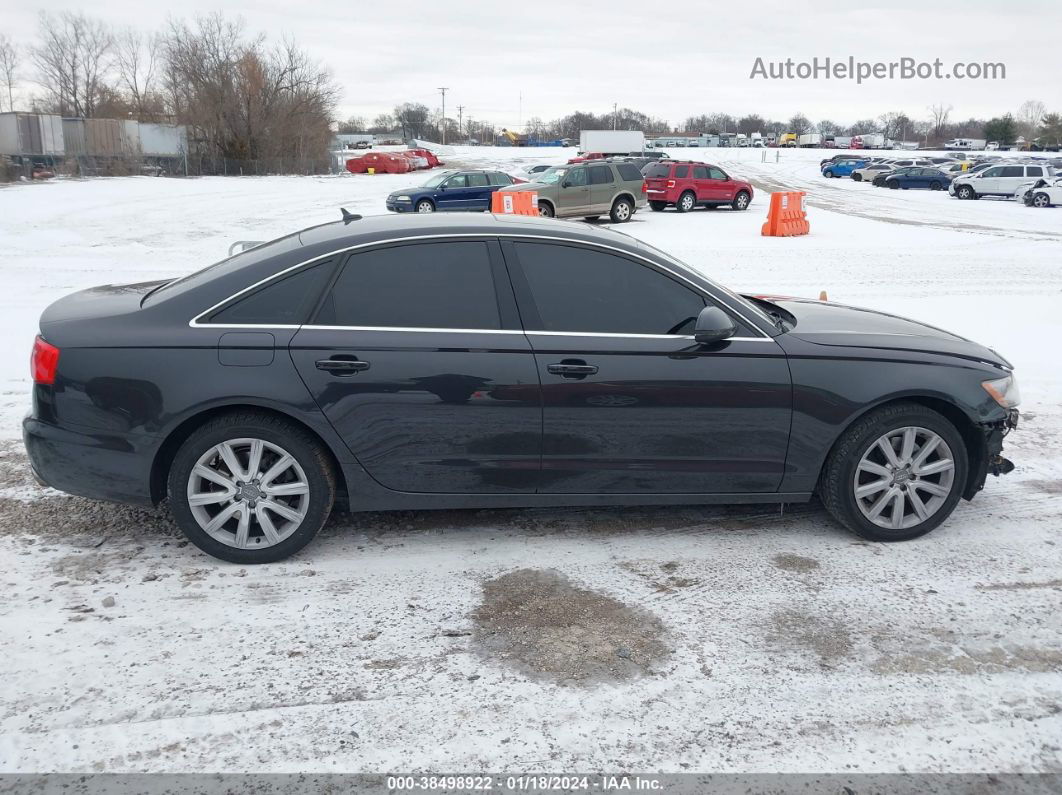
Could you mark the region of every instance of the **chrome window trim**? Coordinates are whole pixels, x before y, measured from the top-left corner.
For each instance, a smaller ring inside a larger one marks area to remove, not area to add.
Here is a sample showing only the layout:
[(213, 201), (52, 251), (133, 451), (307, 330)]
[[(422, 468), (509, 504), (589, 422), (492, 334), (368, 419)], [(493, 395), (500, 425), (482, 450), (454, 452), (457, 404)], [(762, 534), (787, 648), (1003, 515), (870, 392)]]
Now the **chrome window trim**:
[[(495, 333), (502, 332), (515, 332), (512, 330), (412, 329), (396, 327), (336, 327), (290, 324), (215, 324), (199, 321), (205, 316), (209, 315), (221, 307), (245, 294), (298, 269), (329, 258), (361, 249), (390, 244), (422, 240), (438, 240), (467, 238), (480, 239), (523, 239), (535, 241), (546, 240), (592, 247), (617, 253), (623, 256), (632, 257), (654, 267), (661, 269), (692, 287), (699, 294), (705, 294), (705, 289), (682, 274), (662, 264), (637, 253), (603, 243), (553, 236), (531, 234), (488, 232), (419, 235), (377, 240), (333, 250), (296, 264), (240, 290), (193, 317), (188, 324), (190, 328), (251, 328), (266, 329), (331, 328), (361, 330), (410, 330), (459, 332), (465, 331)], [(754, 330), (759, 331), (763, 340), (773, 341), (773, 337), (763, 332), (757, 325), (737, 309), (727, 306), (728, 310), (732, 311)], [(566, 335), (611, 336), (629, 337), (642, 335), (577, 332), (527, 332)], [(647, 335), (666, 337), (683, 335)]]

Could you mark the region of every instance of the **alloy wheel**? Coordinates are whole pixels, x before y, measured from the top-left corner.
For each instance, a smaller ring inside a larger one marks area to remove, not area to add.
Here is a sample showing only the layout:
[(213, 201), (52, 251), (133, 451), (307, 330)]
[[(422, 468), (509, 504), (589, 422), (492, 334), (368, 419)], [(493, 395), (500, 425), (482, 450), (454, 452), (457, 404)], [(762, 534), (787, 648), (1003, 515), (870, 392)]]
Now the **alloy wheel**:
[(951, 449), (940, 435), (923, 427), (909, 426), (892, 430), (881, 436), (870, 445), (859, 460), (852, 485), (856, 503), (863, 516), (876, 525), (888, 529), (910, 529), (931, 518), (944, 504), (952, 492), (955, 475), (955, 461)]
[(309, 485), (305, 472), (293, 456), (278, 445), (258, 438), (238, 438), (222, 442), (208, 449), (197, 461), (188, 478), (187, 499), (192, 515), (203, 531), (222, 544), (239, 549), (259, 549), (276, 545), (293, 534), (306, 518), (310, 499)]
[(693, 209), (694, 203), (694, 198), (691, 194), (687, 193), (681, 197), (681, 207), (684, 211), (688, 211)]
[(1048, 207), (1050, 204), (1050, 200), (1047, 194), (1042, 193), (1034, 194), (1033, 201), (1033, 206), (1040, 208)]
[(742, 192), (737, 195), (736, 201), (737, 209), (744, 210), (748, 206), (749, 202), (749, 198), (747, 194)]
[(434, 212), (434, 206), (430, 201), (426, 200), (421, 200), (417, 205), (415, 210), (419, 213), (429, 213)]
[(621, 201), (614, 206), (613, 213), (614, 220), (618, 222), (626, 222), (631, 216), (631, 207), (627, 202)]

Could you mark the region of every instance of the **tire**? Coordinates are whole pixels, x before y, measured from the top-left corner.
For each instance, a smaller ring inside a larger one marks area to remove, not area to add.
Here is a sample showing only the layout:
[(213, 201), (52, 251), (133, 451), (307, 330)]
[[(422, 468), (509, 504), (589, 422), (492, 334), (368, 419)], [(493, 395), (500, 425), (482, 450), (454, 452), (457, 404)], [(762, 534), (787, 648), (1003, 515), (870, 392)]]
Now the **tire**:
[(978, 198), (974, 189), (968, 185), (961, 185), (956, 191), (956, 195), (959, 199), (966, 200), (972, 200)]
[(590, 222), (595, 221), (601, 216), (597, 215), (587, 215), (589, 216), (584, 216), (584, 221)]
[(691, 191), (685, 191), (679, 197), (675, 205), (678, 212), (685, 213), (693, 210), (696, 206), (696, 195)]
[(900, 187), (897, 181), (893, 180), (891, 181), (887, 181), (886, 184), (890, 189), (897, 189)]
[(555, 217), (555, 211), (550, 203), (539, 200), (539, 216), (544, 217), (551, 218)]
[[(297, 553), (313, 539), (328, 518), (336, 497), (336, 476), (326, 449), (307, 432), (276, 416), (253, 411), (239, 411), (217, 417), (194, 431), (176, 452), (168, 475), (168, 495), (173, 515), (187, 538), (201, 550), (219, 559), (238, 564), (257, 564), (278, 561)], [(259, 464), (252, 472), (248, 472), (254, 443), (260, 443)], [(208, 497), (208, 503), (192, 506), (189, 492)], [(228, 445), (228, 455), (235, 454), (235, 466), (245, 468), (235, 474), (222, 447)], [(268, 486), (287, 489), (283, 492), (269, 496)], [(226, 512), (230, 515), (213, 529), (214, 520)], [(198, 474), (203, 467), (214, 472), (207, 479)], [(241, 516), (247, 517), (241, 546)], [(293, 460), (284, 467), (285, 454)], [(284, 468), (270, 474), (278, 465)]]
[(628, 222), (634, 214), (634, 206), (630, 200), (622, 197), (615, 200), (609, 214), (610, 220), (614, 223), (621, 223)]
[(939, 191), (943, 188), (942, 184), (938, 181), (932, 181), (929, 185), (930, 190), (935, 191)]
[(1044, 208), (1052, 206), (1051, 205), (1050, 195), (1045, 192), (1037, 192), (1032, 196), (1031, 206), (1039, 208)]
[(654, 200), (649, 202), (650, 206), (653, 211), (659, 212), (664, 210), (667, 206), (667, 202)]
[(749, 194), (746, 191), (742, 190), (736, 194), (731, 206), (735, 211), (743, 211), (748, 208), (751, 198)]
[(854, 181), (859, 182), (863, 180), (862, 174), (854, 173), (850, 176), (853, 180)]
[(428, 199), (421, 199), (415, 206), (415, 212), (420, 213), (428, 213), (435, 212), (436, 209), (434, 203)]
[(823, 172), (823, 176), (827, 178), (833, 178), (835, 173), (831, 170), (828, 169)]
[[(964, 489), (968, 470), (967, 451), (960, 433), (945, 417), (919, 404), (902, 402), (876, 409), (857, 421), (843, 433), (828, 456), (818, 487), (819, 496), (827, 509), (836, 520), (858, 535), (873, 541), (899, 541), (912, 539), (928, 533), (947, 519), (954, 509)], [(921, 468), (939, 468), (937, 472), (922, 474), (918, 466), (904, 468), (911, 458), (917, 463), (919, 450), (936, 436), (937, 444), (922, 463)], [(901, 466), (891, 471), (888, 459), (878, 442), (891, 436), (889, 445)], [(905, 434), (914, 431), (913, 456), (904, 457)], [(927, 514), (923, 518), (917, 510), (912, 493)], [(879, 511), (876, 522), (870, 515), (876, 507)], [(950, 470), (941, 462), (951, 460)], [(901, 497), (903, 501), (898, 507), (896, 498)], [(896, 519), (897, 509), (900, 514), (898, 527)], [(857, 488), (864, 494), (857, 498)]]

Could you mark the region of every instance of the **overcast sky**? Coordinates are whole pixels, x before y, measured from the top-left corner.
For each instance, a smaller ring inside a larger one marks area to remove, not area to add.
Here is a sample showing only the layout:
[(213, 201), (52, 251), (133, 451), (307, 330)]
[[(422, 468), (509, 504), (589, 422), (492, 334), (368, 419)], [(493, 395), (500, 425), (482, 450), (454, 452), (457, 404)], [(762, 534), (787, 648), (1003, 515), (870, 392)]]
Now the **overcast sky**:
[[(911, 0), (786, 2), (615, 0), (596, 2), (427, 0), (407, 3), (267, 0), (223, 3), (111, 0), (106, 3), (89, 1), (74, 7), (112, 23), (150, 29), (161, 27), (168, 16), (186, 17), (218, 10), (243, 17), (250, 28), (275, 39), (287, 34), (329, 67), (344, 87), (339, 115), (371, 118), (404, 100), (439, 107), (438, 87), (447, 85), (447, 115), (455, 117), (461, 104), (465, 115), (513, 128), (533, 115), (548, 120), (575, 110), (609, 112), (614, 102), (678, 124), (689, 115), (722, 111), (737, 116), (752, 112), (785, 120), (795, 113), (845, 123), (899, 109), (916, 119), (928, 117), (927, 106), (940, 101), (953, 105), (952, 120), (1014, 112), (1025, 99), (1040, 99), (1051, 109), (1062, 111), (1059, 51), (1062, 46), (1062, 0), (915, 2)], [(869, 80), (861, 85), (846, 79), (749, 79), (757, 57), (771, 61), (824, 59), (847, 60), (850, 55), (862, 61), (943, 60), (945, 72), (956, 62), (1002, 62), (1007, 78), (994, 80)], [(39, 9), (64, 9), (64, 4), (3, 0), (4, 32), (35, 32)]]

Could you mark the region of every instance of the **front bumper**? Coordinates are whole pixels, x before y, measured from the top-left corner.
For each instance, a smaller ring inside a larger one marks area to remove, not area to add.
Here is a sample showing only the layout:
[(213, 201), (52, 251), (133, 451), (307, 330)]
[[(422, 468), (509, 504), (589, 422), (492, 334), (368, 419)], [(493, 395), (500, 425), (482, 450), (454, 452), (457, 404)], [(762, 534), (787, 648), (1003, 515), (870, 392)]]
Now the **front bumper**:
[(1005, 475), (1014, 470), (1014, 464), (1002, 456), (1004, 439), (1008, 433), (1018, 427), (1020, 416), (1017, 408), (1007, 409), (1005, 419), (979, 424), (982, 435), (981, 443), (971, 461), (972, 467), (963, 496), (968, 501), (979, 491), (983, 489), (988, 474), (995, 476)]
[(385, 203), (386, 209), (393, 212), (413, 212), (414, 208), (412, 202), (408, 201), (396, 201), (388, 198)]
[(152, 505), (151, 470), (158, 444), (155, 437), (63, 428), (27, 416), (23, 422), (23, 437), (34, 477), (43, 484), (72, 495), (148, 506)]

